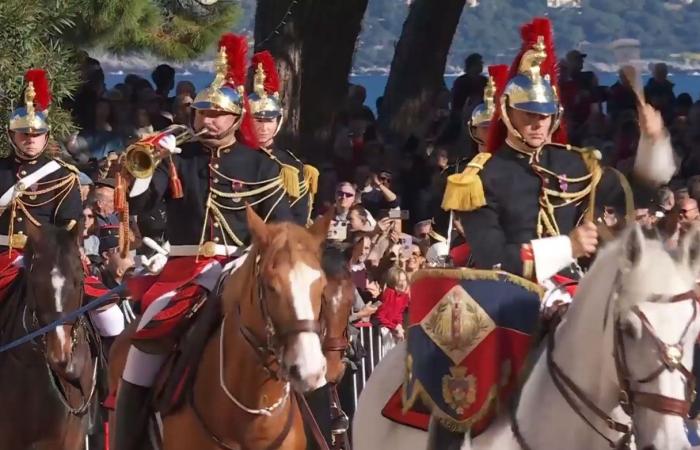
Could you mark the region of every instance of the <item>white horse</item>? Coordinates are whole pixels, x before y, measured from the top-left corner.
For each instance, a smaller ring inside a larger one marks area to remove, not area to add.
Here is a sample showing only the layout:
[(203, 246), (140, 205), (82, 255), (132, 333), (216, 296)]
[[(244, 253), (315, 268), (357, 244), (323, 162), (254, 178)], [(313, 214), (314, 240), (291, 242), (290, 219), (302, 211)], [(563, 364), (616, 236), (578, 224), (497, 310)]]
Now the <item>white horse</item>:
[[(700, 332), (699, 308), (693, 291), (700, 268), (700, 229), (694, 228), (688, 232), (675, 252), (669, 253), (659, 240), (646, 238), (639, 226), (633, 225), (619, 239), (609, 244), (599, 252), (595, 262), (581, 283), (573, 303), (552, 337), (548, 340), (523, 388), (514, 415), (506, 407), (487, 430), (472, 441), (460, 437), (455, 445), (437, 445), (432, 438), (430, 448), (494, 449), (575, 450), (610, 449), (610, 443), (626, 448), (627, 440), (631, 440), (629, 447), (644, 450), (689, 449), (682, 416), (687, 413), (691, 397), (690, 369), (692, 365), (694, 345)], [(360, 397), (353, 425), (353, 440), (355, 450), (426, 449), (429, 445), (429, 433), (390, 422), (381, 415), (381, 409), (403, 380), (405, 369), (405, 344), (401, 344), (389, 353), (374, 370)]]

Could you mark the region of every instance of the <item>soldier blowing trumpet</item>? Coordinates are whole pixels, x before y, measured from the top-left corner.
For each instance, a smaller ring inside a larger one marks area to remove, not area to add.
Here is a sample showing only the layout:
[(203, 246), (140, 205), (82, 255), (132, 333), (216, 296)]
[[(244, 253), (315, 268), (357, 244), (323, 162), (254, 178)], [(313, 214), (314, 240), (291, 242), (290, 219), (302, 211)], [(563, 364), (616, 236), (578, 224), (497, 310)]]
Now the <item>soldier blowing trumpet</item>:
[(245, 214), (246, 203), (267, 220), (290, 220), (292, 216), (279, 165), (262, 152), (253, 149), (259, 146), (253, 134), (244, 90), (247, 44), (245, 37), (228, 34), (220, 39), (215, 78), (209, 87), (198, 94), (192, 106), (195, 112), (193, 132), (177, 129), (175, 134), (157, 135), (130, 150), (122, 163), (128, 170), (122, 173), (117, 205), (124, 216), (150, 210), (161, 201), (165, 202), (167, 217), (167, 234), (170, 245), (169, 259), (158, 276), (131, 279), (129, 288), (142, 313), (128, 356), (116, 402), (115, 450), (130, 450), (140, 448), (149, 412), (149, 391), (167, 354), (152, 343), (170, 339), (182, 330), (184, 317), (216, 287), (221, 276), (244, 252), (250, 241)]

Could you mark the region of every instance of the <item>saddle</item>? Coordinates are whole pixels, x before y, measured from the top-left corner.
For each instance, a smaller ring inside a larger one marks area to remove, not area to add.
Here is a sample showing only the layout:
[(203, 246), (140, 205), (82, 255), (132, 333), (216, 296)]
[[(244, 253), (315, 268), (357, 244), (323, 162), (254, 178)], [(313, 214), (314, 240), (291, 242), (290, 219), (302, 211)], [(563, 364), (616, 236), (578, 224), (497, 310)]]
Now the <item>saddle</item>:
[(162, 415), (166, 415), (176, 410), (182, 406), (187, 394), (192, 387), (198, 364), (206, 344), (218, 328), (222, 320), (222, 302), (219, 294), (211, 294), (191, 319), (191, 325), (187, 331), (182, 334), (158, 378), (154, 392), (154, 406)]

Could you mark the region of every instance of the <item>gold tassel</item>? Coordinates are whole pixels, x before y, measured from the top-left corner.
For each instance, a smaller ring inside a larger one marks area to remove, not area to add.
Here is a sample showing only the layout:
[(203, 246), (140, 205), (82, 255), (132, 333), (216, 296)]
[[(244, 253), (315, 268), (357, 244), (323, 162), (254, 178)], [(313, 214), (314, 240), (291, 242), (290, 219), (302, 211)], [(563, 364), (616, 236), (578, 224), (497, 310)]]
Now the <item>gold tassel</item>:
[(471, 211), (477, 209), (486, 205), (485, 193), (481, 179), (478, 173), (483, 169), (484, 165), (491, 157), (491, 153), (480, 153), (473, 158), (462, 173), (449, 175), (442, 203), (442, 208), (447, 211), (451, 210), (458, 211)]
[(282, 184), (285, 190), (290, 197), (297, 198), (300, 196), (299, 177), (299, 170), (293, 166), (285, 164), (281, 164), (280, 177), (282, 181)]
[(317, 168), (308, 164), (303, 165), (304, 178), (307, 183), (309, 187), (309, 191), (311, 195), (316, 195), (318, 191), (318, 182), (320, 173)]

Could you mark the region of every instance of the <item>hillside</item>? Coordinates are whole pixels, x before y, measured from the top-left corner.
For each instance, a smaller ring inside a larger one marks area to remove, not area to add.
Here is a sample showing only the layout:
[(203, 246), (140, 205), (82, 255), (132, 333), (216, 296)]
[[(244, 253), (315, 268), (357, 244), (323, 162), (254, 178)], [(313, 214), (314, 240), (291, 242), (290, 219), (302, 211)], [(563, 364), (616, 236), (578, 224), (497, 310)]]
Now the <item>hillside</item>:
[[(472, 52), (482, 53), (488, 63), (509, 62), (519, 43), (519, 25), (534, 16), (547, 15), (554, 21), (557, 49), (561, 58), (569, 49), (580, 48), (589, 53), (589, 62), (614, 63), (614, 57), (607, 47), (610, 42), (624, 37), (640, 40), (642, 49), (641, 58), (669, 60), (669, 55), (687, 52), (700, 52), (700, 42), (696, 38), (697, 26), (700, 22), (700, 0), (681, 8), (660, 0), (584, 0), (582, 9), (547, 9), (545, 0), (481, 0), (480, 4), (473, 8), (465, 7), (450, 53), (448, 69), (459, 70), (466, 55)], [(405, 0), (370, 0), (355, 56), (355, 70), (359, 72), (387, 69), (391, 62), (394, 46), (400, 35), (403, 22), (409, 10)], [(252, 30), (255, 0), (240, 0), (246, 15), (238, 29)]]

